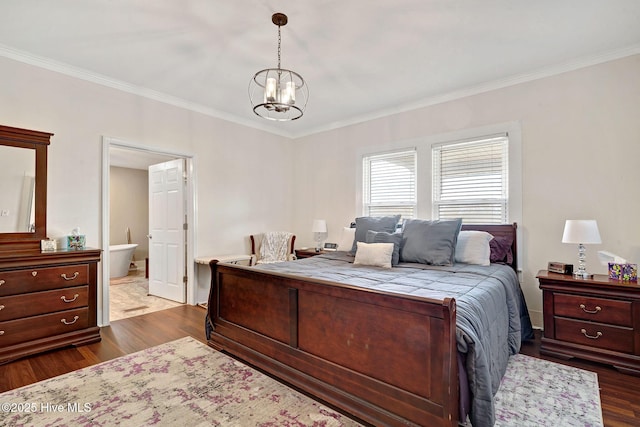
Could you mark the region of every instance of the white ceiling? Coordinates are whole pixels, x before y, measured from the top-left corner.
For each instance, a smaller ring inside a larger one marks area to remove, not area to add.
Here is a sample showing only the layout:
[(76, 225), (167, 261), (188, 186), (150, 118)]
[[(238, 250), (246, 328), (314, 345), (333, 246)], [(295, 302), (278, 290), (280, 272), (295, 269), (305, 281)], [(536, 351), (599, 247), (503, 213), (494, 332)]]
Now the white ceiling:
[[(0, 55), (86, 79), (285, 136), (296, 137), (572, 69), (640, 52), (640, 0), (226, 0), (1, 0), (0, 5)], [(270, 22), (274, 11), (288, 14), (289, 24), (282, 28), (282, 66), (301, 73), (311, 89), (305, 116), (293, 122), (269, 122), (254, 115), (248, 97), (248, 82), (256, 71), (277, 65), (277, 27)]]

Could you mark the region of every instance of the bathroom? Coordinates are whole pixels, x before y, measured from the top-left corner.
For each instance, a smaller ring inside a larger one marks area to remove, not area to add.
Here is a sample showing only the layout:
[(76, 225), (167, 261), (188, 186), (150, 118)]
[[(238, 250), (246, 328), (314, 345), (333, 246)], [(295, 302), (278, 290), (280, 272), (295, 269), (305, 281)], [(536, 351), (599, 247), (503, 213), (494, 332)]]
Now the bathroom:
[[(144, 168), (123, 167), (117, 166), (117, 158), (112, 155), (109, 177), (110, 208), (109, 213), (109, 241), (110, 247), (132, 244), (137, 245), (130, 256), (124, 251), (110, 251), (110, 275), (120, 277), (112, 277), (110, 281), (110, 321), (130, 317), (179, 305), (171, 301), (148, 295), (148, 282), (146, 261), (149, 253), (149, 246), (147, 237), (149, 212), (148, 205), (148, 169)], [(124, 255), (124, 264), (117, 261)]]

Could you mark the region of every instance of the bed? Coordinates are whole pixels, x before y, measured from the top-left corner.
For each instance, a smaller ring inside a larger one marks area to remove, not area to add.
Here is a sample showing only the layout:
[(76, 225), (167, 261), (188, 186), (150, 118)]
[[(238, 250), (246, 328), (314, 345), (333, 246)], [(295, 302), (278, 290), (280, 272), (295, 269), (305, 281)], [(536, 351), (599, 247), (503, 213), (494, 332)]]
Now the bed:
[(508, 356), (518, 352), (521, 339), (531, 336), (531, 326), (515, 271), (517, 261), (516, 224), (502, 225), (463, 225), (461, 229), (485, 231), (509, 244), (510, 253), (501, 262), (483, 266), (456, 263), (451, 266), (431, 266), (415, 263), (402, 263), (390, 269), (354, 265), (354, 257), (342, 252), (254, 268), (211, 262), (212, 282), (205, 325), (208, 345), (229, 353), (316, 397), (374, 425), (453, 426), (465, 421), (468, 412), (473, 426), (493, 425), (492, 397), (506, 368)]

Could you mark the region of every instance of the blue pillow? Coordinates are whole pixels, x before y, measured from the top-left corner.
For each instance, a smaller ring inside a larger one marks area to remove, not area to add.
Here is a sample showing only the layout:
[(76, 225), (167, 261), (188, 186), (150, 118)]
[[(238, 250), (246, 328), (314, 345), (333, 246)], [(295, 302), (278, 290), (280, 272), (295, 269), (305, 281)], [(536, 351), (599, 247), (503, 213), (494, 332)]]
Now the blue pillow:
[(402, 242), (403, 235), (399, 233), (376, 232), (369, 229), (366, 235), (366, 243), (393, 243), (394, 247), (391, 260), (391, 265), (394, 266), (398, 265), (400, 256), (400, 249)]
[(454, 264), (455, 248), (462, 221), (461, 219), (449, 220), (436, 220), (432, 221), (413, 219), (409, 219), (405, 221), (403, 228), (403, 242), (400, 255), (401, 262), (410, 262), (442, 266), (450, 266)]
[(356, 230), (353, 245), (350, 254), (355, 255), (358, 241), (366, 243), (366, 237), (367, 231), (372, 230), (372, 231), (393, 233), (396, 229), (396, 227), (400, 219), (400, 215), (394, 215), (396, 216), (374, 217), (360, 217), (356, 218), (355, 225)]

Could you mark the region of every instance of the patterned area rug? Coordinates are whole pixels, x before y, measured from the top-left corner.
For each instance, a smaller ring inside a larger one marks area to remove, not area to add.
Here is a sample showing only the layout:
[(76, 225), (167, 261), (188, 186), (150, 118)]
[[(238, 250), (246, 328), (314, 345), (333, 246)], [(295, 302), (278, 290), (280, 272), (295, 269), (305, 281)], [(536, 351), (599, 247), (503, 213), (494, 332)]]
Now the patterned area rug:
[[(241, 427), (249, 426), (272, 427), (280, 426), (301, 427), (359, 426), (360, 424), (251, 368), (188, 337), (0, 394), (1, 411), (0, 426), (146, 426), (150, 425), (199, 427), (211, 425)], [(594, 373), (522, 355), (512, 357), (496, 397), (496, 426), (563, 426), (603, 426), (597, 377)]]
[(588, 427), (601, 427), (603, 423), (597, 374), (592, 372), (519, 354), (512, 357), (495, 398), (496, 414), (496, 427), (535, 427), (546, 426), (571, 427), (575, 426)]
[(359, 424), (319, 403), (255, 370), (189, 337), (172, 342), (0, 394), (3, 413), (0, 417), (0, 425), (19, 426), (145, 426), (153, 425), (198, 427), (203, 426), (259, 426), (263, 427), (286, 426), (358, 426)]

